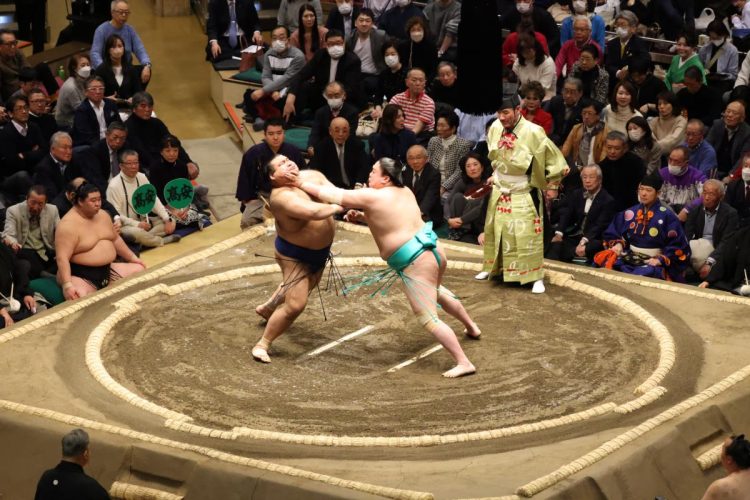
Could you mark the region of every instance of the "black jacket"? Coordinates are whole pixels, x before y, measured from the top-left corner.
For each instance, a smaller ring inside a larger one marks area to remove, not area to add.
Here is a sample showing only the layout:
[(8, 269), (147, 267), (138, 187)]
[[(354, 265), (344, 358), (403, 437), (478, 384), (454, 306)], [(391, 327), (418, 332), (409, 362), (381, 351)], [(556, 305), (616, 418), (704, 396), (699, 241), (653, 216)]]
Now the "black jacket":
[(48, 201), (54, 199), (59, 192), (64, 192), (67, 184), (76, 177), (82, 177), (82, 172), (78, 164), (78, 159), (75, 155), (65, 168), (64, 175), (60, 170), (60, 168), (50, 154), (48, 154), (35, 166), (34, 184), (41, 184), (46, 188)]
[(53, 114), (46, 114), (39, 116), (29, 113), (29, 123), (34, 123), (38, 125), (42, 133), (42, 137), (48, 146), (52, 135), (59, 130), (57, 123)]
[[(208, 6), (208, 18), (206, 24), (206, 33), (209, 40), (217, 40), (222, 37), (227, 32), (230, 22), (230, 14), (227, 0), (211, 0)], [(237, 24), (249, 40), (255, 31), (260, 29), (258, 14), (254, 4), (251, 0), (235, 0), (235, 9)]]
[(368, 178), (371, 164), (369, 156), (365, 152), (363, 142), (354, 136), (349, 137), (344, 145), (344, 167), (350, 184), (345, 184), (341, 175), (339, 158), (335, 144), (331, 137), (327, 135), (315, 148), (315, 154), (309, 164), (309, 168), (317, 170), (324, 174), (329, 181), (338, 187), (349, 189), (353, 188), (355, 183), (366, 183)]
[(646, 168), (642, 159), (628, 150), (618, 161), (612, 161), (606, 158), (599, 164), (603, 173), (603, 187), (615, 200), (615, 211), (619, 212), (628, 208), (638, 203), (637, 192), (638, 186), (645, 175)]
[(105, 62), (95, 69), (95, 73), (104, 80), (105, 90), (105, 96), (110, 96), (115, 95), (119, 99), (126, 99), (130, 98), (136, 93), (143, 90), (140, 74), (140, 71), (130, 64), (124, 64), (122, 68), (123, 74), (123, 80), (121, 84), (118, 84), (113, 69), (109, 64)]
[(81, 466), (73, 462), (61, 461), (55, 468), (44, 472), (38, 483), (34, 500), (39, 500), (55, 498), (74, 498), (84, 500), (109, 500), (109, 493), (95, 479), (85, 474)]
[[(724, 201), (722, 201), (717, 211), (712, 237), (713, 247), (717, 248), (725, 238), (736, 230), (738, 225), (738, 216), (737, 211)], [(689, 214), (685, 224), (685, 234), (688, 240), (698, 239), (702, 238), (705, 224), (705, 209), (702, 204), (697, 208), (693, 209)]]
[[(93, 183), (99, 188), (103, 197), (105, 197), (106, 191), (111, 174), (111, 169), (109, 151), (105, 138), (97, 141), (89, 148), (81, 152), (78, 161), (81, 170), (81, 174), (88, 182)], [(121, 150), (134, 149), (129, 140), (126, 140)], [(141, 154), (139, 151), (139, 158)]]
[[(329, 127), (333, 117), (330, 107), (326, 104), (316, 110), (308, 141), (308, 147), (316, 147), (318, 143), (329, 135)], [(337, 116), (346, 119), (349, 123), (350, 129), (350, 133), (354, 134), (357, 128), (359, 112), (355, 106), (345, 101), (342, 108), (339, 112)]]
[[(329, 14), (325, 26), (328, 30), (335, 29), (339, 31), (344, 35), (345, 35), (344, 17), (334, 5)], [(351, 15), (350, 23), (351, 31), (352, 32), (356, 31), (355, 22), (359, 12), (360, 8), (354, 5)]]
[(750, 222), (750, 202), (747, 201), (745, 194), (745, 184), (742, 179), (738, 179), (727, 184), (724, 201), (737, 211), (741, 225), (744, 225)]
[(646, 42), (637, 35), (633, 35), (627, 43), (624, 50), (621, 55), (621, 48), (619, 36), (606, 42), (605, 57), (605, 68), (609, 75), (610, 89), (612, 89), (617, 81), (616, 73), (625, 66), (629, 66), (635, 59), (650, 59), (649, 51)]
[(557, 229), (567, 235), (571, 235), (580, 231), (590, 241), (602, 239), (602, 234), (612, 221), (615, 215), (615, 200), (603, 187), (594, 199), (587, 215), (584, 211), (586, 200), (583, 195), (584, 191), (582, 188), (574, 191), (568, 196), (566, 196), (560, 208), (560, 216)]
[[(91, 145), (100, 139), (100, 128), (95, 112), (88, 99), (84, 99), (74, 112), (74, 119), (71, 134), (73, 140), (74, 146)], [(107, 126), (113, 122), (117, 121), (121, 121), (117, 106), (112, 100), (104, 99), (104, 118)]]
[(410, 188), (414, 193), (424, 219), (433, 221), (437, 227), (443, 223), (443, 212), (440, 197), (440, 183), (441, 179), (440, 172), (428, 162), (420, 173), (420, 176), (415, 186), (412, 185), (413, 181), (414, 171), (410, 168), (406, 168), (402, 175), (404, 185)]
[[(318, 95), (322, 94), (329, 80), (331, 58), (325, 48), (320, 48), (293, 79), (291, 84), (289, 93), (299, 95), (302, 83), (310, 81), (312, 88), (310, 92)], [(343, 84), (347, 95), (347, 100), (359, 108), (363, 106), (361, 88), (361, 62), (358, 56), (352, 52), (347, 50), (339, 60), (336, 70), (335, 80)]]
[(567, 121), (565, 118), (565, 111), (566, 107), (562, 96), (554, 96), (550, 101), (548, 111), (553, 116), (553, 130), (550, 137), (558, 147), (562, 146), (575, 125), (582, 122), (582, 99), (574, 106), (570, 117)]
[(727, 237), (712, 255), (716, 261), (705, 280), (713, 287), (726, 290), (732, 290), (743, 284), (746, 269), (750, 275), (750, 226), (744, 226)]
[[(3, 179), (17, 172), (24, 170), (33, 173), (33, 168), (48, 151), (48, 143), (44, 141), (41, 129), (35, 124), (29, 121), (27, 134), (25, 137), (20, 134), (12, 122), (7, 122), (0, 131), (0, 179)], [(19, 157), (19, 153), (24, 155), (23, 159)]]

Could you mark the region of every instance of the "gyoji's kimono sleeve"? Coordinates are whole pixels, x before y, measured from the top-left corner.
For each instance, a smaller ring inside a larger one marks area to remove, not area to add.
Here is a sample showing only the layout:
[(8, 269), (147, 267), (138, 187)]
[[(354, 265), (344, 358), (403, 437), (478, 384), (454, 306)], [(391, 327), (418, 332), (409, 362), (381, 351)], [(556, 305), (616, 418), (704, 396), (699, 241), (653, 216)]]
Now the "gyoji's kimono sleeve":
[[(665, 231), (660, 235), (663, 243), (661, 247), (662, 254), (659, 257), (665, 267), (670, 268), (674, 268), (675, 271), (684, 269), (689, 261), (690, 253), (690, 247), (679, 219), (670, 212), (666, 212), (670, 215), (664, 217), (664, 225), (656, 230)], [(649, 231), (653, 231), (653, 228), (657, 227), (656, 224), (651, 224)]]
[[(606, 248), (611, 248), (618, 243), (622, 244), (623, 248), (627, 248), (627, 241), (626, 237), (628, 229), (628, 225), (630, 221), (625, 221), (625, 212), (621, 212), (616, 215), (603, 234), (603, 243)], [(632, 213), (632, 209), (628, 210)]]
[(532, 171), (530, 178), (530, 186), (544, 190), (550, 185), (557, 186), (561, 181), (567, 166), (567, 162), (559, 149), (544, 133), (542, 129), (538, 129), (541, 131), (541, 137), (535, 137), (538, 141), (537, 147), (532, 151), (533, 157)]

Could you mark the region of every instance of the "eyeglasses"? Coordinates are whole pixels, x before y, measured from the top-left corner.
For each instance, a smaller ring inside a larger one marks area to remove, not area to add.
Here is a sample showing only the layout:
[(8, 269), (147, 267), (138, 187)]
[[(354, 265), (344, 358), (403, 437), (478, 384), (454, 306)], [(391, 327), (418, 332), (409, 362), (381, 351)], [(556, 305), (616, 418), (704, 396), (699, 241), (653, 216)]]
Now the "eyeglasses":
[(11, 40), (13, 41), (2, 42), (2, 45), (9, 46), (17, 46), (19, 42), (17, 41), (19, 40)]

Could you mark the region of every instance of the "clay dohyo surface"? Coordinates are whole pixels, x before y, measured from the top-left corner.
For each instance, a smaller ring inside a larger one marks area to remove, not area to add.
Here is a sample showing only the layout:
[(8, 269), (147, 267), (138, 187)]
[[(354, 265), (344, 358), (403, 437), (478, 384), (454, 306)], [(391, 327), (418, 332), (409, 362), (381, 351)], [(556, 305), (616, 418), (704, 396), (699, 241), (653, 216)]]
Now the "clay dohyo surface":
[[(484, 332), (478, 342), (461, 337), (462, 325), (441, 311), (440, 316), (455, 329), (469, 358), (479, 367), (476, 375), (448, 381), (439, 374), (453, 365), (445, 349), (391, 374), (387, 370), (436, 344), (435, 339), (418, 325), (406, 302), (400, 282), (385, 296), (368, 297), (375, 290), (364, 288), (347, 297), (336, 296), (332, 290), (321, 292), (326, 318), (317, 292), (312, 293), (307, 309), (271, 349), (271, 365), (253, 362), (250, 351), (264, 329), (253, 309), (273, 292), (281, 273), (210, 285), (171, 297), (160, 294), (143, 302), (141, 311), (119, 323), (109, 335), (102, 351), (103, 362), (113, 377), (130, 390), (158, 404), (193, 417), (197, 423), (222, 428), (241, 426), (281, 432), (359, 436), (401, 436), (479, 431), (562, 416), (608, 401), (624, 402), (633, 399), (633, 389), (651, 374), (659, 357), (656, 342), (639, 320), (605, 303), (566, 288), (548, 285), (548, 293), (533, 297), (526, 287), (477, 285), (470, 271), (448, 270), (444, 284), (458, 295)], [(374, 330), (313, 357), (308, 352), (368, 325), (374, 325)], [(366, 269), (344, 268), (344, 277), (359, 276)]]

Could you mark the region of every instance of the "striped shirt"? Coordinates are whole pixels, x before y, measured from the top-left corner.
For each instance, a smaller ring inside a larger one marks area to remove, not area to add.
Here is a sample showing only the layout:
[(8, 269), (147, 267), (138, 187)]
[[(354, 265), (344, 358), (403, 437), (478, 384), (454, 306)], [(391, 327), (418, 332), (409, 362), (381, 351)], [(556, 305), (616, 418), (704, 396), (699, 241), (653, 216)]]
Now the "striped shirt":
[(405, 128), (412, 131), (418, 122), (424, 122), (424, 131), (432, 131), (434, 127), (435, 102), (424, 92), (418, 96), (416, 100), (412, 100), (408, 89), (401, 93), (397, 94), (391, 99), (390, 103), (400, 105), (403, 109), (405, 120)]

